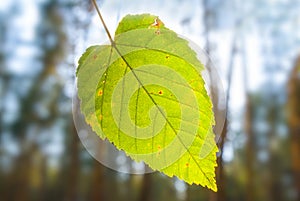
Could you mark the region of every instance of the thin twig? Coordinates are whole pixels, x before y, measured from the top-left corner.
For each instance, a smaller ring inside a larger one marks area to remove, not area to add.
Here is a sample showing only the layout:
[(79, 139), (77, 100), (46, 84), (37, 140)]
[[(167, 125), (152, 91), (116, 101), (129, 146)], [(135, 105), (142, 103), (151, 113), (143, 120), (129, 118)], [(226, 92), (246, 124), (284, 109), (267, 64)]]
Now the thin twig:
[(95, 8), (96, 8), (97, 13), (102, 23), (106, 33), (113, 47), (114, 45), (114, 40), (113, 40), (109, 31), (102, 16), (98, 6), (96, 0), (92, 0), (92, 4), (93, 3)]

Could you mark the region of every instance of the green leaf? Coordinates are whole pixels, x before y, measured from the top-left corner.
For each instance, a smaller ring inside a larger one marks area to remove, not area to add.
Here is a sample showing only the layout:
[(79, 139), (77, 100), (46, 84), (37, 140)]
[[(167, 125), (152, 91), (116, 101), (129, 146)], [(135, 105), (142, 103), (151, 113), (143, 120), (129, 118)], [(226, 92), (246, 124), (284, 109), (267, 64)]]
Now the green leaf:
[(137, 161), (143, 161), (155, 170), (158, 170), (169, 176), (176, 176), (190, 184), (195, 183), (217, 191), (215, 177), (216, 157), (217, 147), (215, 143), (212, 128), (214, 124), (214, 115), (212, 109), (212, 104), (205, 88), (205, 84), (201, 74), (203, 66), (199, 61), (196, 54), (189, 46), (187, 41), (181, 38), (174, 32), (166, 28), (156, 16), (145, 14), (143, 15), (127, 15), (120, 23), (115, 34), (114, 43), (110, 45), (92, 46), (80, 58), (77, 70), (77, 78), (78, 95), (81, 101), (81, 109), (86, 121), (102, 139), (106, 138), (120, 150), (124, 150), (127, 155)]

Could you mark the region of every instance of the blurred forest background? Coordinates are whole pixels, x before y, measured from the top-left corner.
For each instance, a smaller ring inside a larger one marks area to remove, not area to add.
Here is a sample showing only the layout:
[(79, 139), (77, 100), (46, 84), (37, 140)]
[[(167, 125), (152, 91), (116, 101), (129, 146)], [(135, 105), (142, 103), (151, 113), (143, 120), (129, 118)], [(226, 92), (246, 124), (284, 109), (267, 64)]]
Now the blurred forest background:
[(175, 178), (170, 178), (158, 173), (142, 175), (131, 175), (116, 172), (107, 168), (91, 157), (80, 141), (73, 123), (72, 108), (72, 98), (75, 80), (74, 74), (78, 59), (85, 48), (93, 44), (100, 44), (108, 40), (90, 1), (86, 0), (10, 0), (0, 2), (0, 201), (51, 201), (55, 200), (76, 201), (177, 201), (300, 201), (300, 195), (300, 0), (294, 0), (164, 0), (104, 0), (98, 1), (100, 7), (111, 31), (115, 30), (119, 20), (126, 14), (150, 12), (159, 15), (166, 25), (175, 31), (193, 40), (210, 54), (221, 77), (228, 101), (227, 121), (218, 144), (221, 150), (218, 160), (219, 165), (217, 169), (219, 192), (215, 193), (195, 185), (190, 186)]

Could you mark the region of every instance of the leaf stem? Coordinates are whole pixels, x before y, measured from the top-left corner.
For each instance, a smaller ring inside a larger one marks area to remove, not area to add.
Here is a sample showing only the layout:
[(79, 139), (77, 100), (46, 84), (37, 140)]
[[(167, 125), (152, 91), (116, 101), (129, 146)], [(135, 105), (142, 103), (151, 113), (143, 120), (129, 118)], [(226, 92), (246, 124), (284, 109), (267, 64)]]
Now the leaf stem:
[(91, 0), (94, 5), (94, 6), (101, 21), (107, 35), (113, 47), (114, 45), (114, 40), (113, 40), (109, 31), (104, 20), (102, 16), (99, 8), (97, 4), (96, 0)]

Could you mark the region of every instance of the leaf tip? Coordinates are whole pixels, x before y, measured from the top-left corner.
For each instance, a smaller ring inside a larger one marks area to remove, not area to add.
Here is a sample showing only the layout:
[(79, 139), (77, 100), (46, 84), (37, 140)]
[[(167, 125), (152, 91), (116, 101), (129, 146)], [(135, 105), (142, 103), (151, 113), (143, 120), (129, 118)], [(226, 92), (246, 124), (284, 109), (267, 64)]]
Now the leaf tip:
[(160, 20), (158, 16), (153, 15), (146, 13), (148, 14), (137, 14), (133, 15), (129, 14), (124, 17), (119, 24), (115, 33), (115, 36), (128, 31), (135, 29), (141, 29), (145, 28), (146, 29), (152, 26), (153, 26), (157, 27), (158, 25), (161, 29), (164, 25), (164, 23)]

